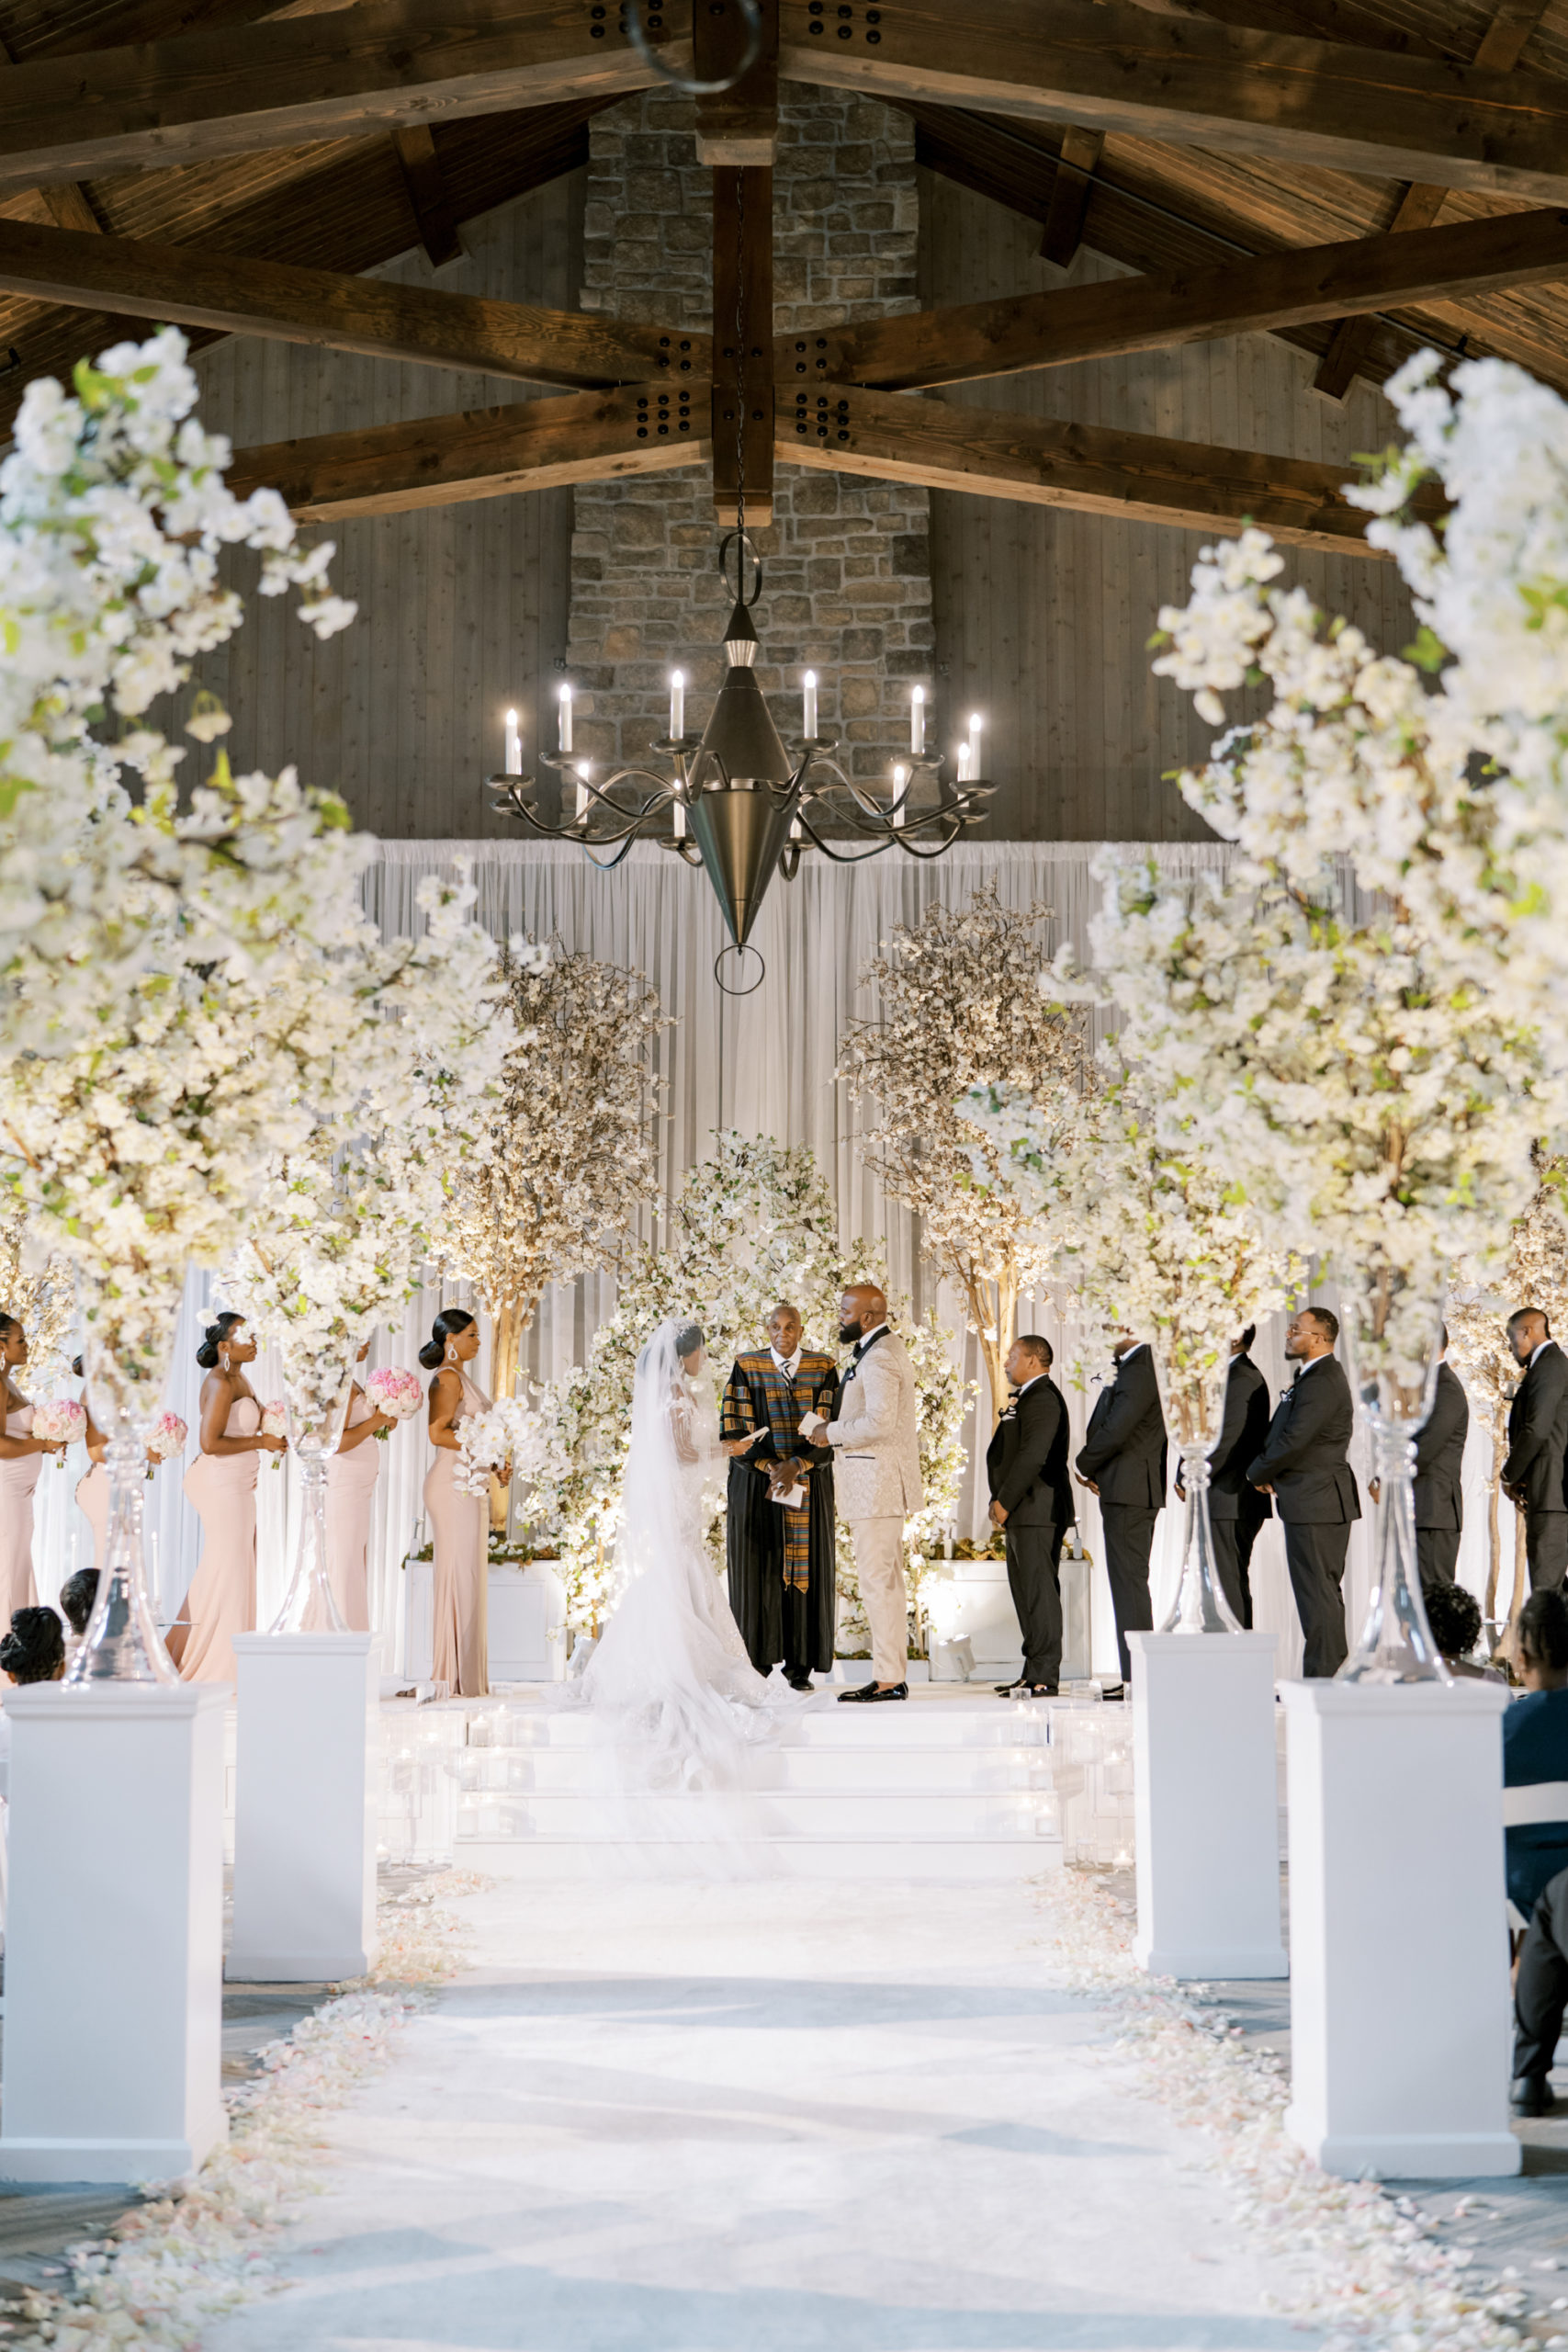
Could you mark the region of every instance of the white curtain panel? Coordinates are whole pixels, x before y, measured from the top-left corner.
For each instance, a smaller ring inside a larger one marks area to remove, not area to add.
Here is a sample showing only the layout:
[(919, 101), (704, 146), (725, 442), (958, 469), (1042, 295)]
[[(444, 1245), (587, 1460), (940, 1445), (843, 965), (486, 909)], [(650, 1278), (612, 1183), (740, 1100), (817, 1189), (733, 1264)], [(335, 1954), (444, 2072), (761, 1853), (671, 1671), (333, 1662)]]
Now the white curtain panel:
[[(472, 863), (479, 919), (496, 934), (551, 939), (644, 973), (676, 1023), (660, 1038), (661, 1190), (671, 1197), (722, 1126), (810, 1146), (837, 1198), (842, 1237), (885, 1239), (894, 1279), (920, 1310), (934, 1303), (953, 1334), (954, 1359), (983, 1391), (966, 1429), (970, 1455), (958, 1532), (975, 1532), (984, 1519), (986, 1412), (978, 1347), (962, 1329), (956, 1299), (921, 1266), (917, 1218), (884, 1197), (855, 1152), (855, 1114), (835, 1076), (840, 1039), (850, 1018), (874, 1010), (858, 975), (897, 923), (914, 923), (932, 899), (962, 910), (973, 890), (993, 881), (1005, 906), (1050, 909), (1049, 945), (1071, 940), (1088, 960), (1088, 927), (1100, 896), (1089, 870), (1098, 844), (966, 844), (929, 864), (894, 853), (849, 867), (810, 856), (793, 883), (774, 881), (754, 935), (767, 975), (753, 995), (730, 1000), (716, 987), (712, 967), (726, 936), (707, 876), (651, 845), (638, 844), (617, 870), (600, 872), (577, 850), (545, 842), (434, 841), (380, 843), (365, 885), (367, 908), (389, 937), (416, 929), (418, 884), (466, 855)], [(419, 1532), (429, 1449), (419, 1419), (398, 1428), (384, 1448), (371, 1535), (371, 1604), (388, 1672), (402, 1668), (402, 1561)], [(583, 1358), (594, 1329), (614, 1306), (614, 1276), (597, 1274), (547, 1291), (527, 1340), (525, 1362), (536, 1377), (556, 1376)], [(197, 1566), (201, 1528), (181, 1493), (182, 1464), (158, 1471), (146, 1495), (161, 1615), (171, 1620)], [(291, 1556), (298, 1497), (290, 1466), (273, 1471), (265, 1460), (259, 1471), (258, 1621), (265, 1627), (282, 1600)], [(40, 1474), (35, 1547), (40, 1598), (50, 1598), (90, 1541), (73, 1498), (78, 1464)], [(1039, 1328), (1052, 1340), (1077, 1436), (1107, 1366), (1098, 1336), (1064, 1324), (1050, 1297), (1021, 1303), (1021, 1328)], [(1301, 1645), (1277, 1524), (1260, 1538), (1253, 1571), (1258, 1623), (1279, 1636), (1280, 1671), (1299, 1670)], [(169, 1400), (192, 1426), (186, 1462), (196, 1455), (198, 1337), (214, 1304), (214, 1277), (192, 1270), (183, 1305)], [(474, 1304), (465, 1284), (427, 1285), (394, 1331), (378, 1335), (369, 1362), (410, 1366), (442, 1303)], [(1466, 1462), (1469, 1519), (1461, 1574), (1479, 1592), (1484, 1581), (1486, 1442), (1477, 1439)], [(1217, 844), (1151, 844), (1147, 852), (1168, 875), (1224, 870), (1231, 852)], [(1162, 1515), (1154, 1559), (1156, 1619), (1174, 1588), (1181, 1516), (1174, 1505)], [(1353, 1540), (1346, 1592), (1353, 1630), (1367, 1594), (1367, 1522)], [(1101, 1575), (1096, 1602), (1096, 1661), (1113, 1669), (1115, 1654), (1108, 1589)], [(1284, 1380), (1281, 1327), (1260, 1331), (1256, 1355), (1275, 1393)], [(262, 1357), (252, 1374), (258, 1396), (279, 1394), (276, 1366)], [(1082, 1496), (1089, 1550), (1100, 1552), (1092, 1498)]]

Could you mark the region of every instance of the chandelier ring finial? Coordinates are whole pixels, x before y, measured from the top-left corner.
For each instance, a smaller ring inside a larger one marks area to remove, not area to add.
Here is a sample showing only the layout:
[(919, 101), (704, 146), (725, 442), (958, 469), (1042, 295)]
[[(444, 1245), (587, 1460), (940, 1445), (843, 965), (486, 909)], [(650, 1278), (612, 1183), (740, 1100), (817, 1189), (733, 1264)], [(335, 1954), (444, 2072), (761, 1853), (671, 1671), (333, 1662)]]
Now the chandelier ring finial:
[[(722, 538), (717, 554), (717, 569), (727, 592), (730, 587), (727, 566), (730, 548), (739, 542), (736, 580), (733, 591), (736, 602), (747, 609), (754, 607), (758, 601), (763, 582), (763, 568), (761, 559), (748, 531), (734, 529)], [(750, 596), (745, 594), (744, 566), (748, 553), (755, 567), (755, 581)]]
[[(715, 982), (722, 992), (730, 997), (745, 997), (755, 991), (765, 976), (765, 962), (759, 950), (749, 944), (739, 945), (732, 942), (718, 952), (713, 964)], [(722, 975), (728, 959), (734, 958), (740, 972), (749, 968), (746, 959), (750, 957), (756, 959), (756, 977), (742, 986), (729, 986)]]
[(643, 21), (641, 0), (626, 0), (626, 28), (630, 43), (642, 62), (672, 88), (687, 96), (720, 95), (731, 90), (750, 70), (761, 54), (762, 23), (759, 0), (737, 0), (745, 32), (743, 54), (732, 73), (719, 79), (703, 81), (682, 74), (665, 63), (649, 39)]

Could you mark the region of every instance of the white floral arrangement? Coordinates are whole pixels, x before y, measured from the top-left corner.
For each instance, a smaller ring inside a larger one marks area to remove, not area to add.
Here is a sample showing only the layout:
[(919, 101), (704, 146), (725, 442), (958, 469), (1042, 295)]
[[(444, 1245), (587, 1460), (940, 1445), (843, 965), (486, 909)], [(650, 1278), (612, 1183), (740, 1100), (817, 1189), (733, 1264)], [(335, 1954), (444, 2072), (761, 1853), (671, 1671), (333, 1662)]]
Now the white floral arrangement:
[(157, 1419), (148, 1437), (147, 1451), (152, 1461), (159, 1464), (183, 1453), (188, 1436), (188, 1428), (184, 1419), (171, 1409), (166, 1409)]
[[(406, 1420), (417, 1415), (425, 1404), (424, 1385), (414, 1374), (401, 1367), (382, 1367), (371, 1374), (366, 1384), (366, 1396), (372, 1408), (396, 1421)], [(377, 1438), (384, 1442), (389, 1438), (389, 1430), (378, 1430)]]
[(506, 1473), (509, 1477), (530, 1477), (540, 1455), (541, 1415), (520, 1400), (502, 1398), (482, 1413), (464, 1415), (457, 1424), (459, 1459), (455, 1482), (459, 1491), (475, 1498), (488, 1495), (491, 1477)]
[[(31, 1429), (34, 1438), (46, 1444), (67, 1447), (85, 1438), (88, 1418), (81, 1402), (68, 1398), (55, 1398), (35, 1407)], [(62, 1453), (55, 1464), (58, 1468), (65, 1466)]]
[[(546, 1389), (533, 1516), (557, 1534), (570, 1623), (587, 1629), (601, 1618), (611, 1599), (620, 1492), (628, 1445), (637, 1354), (666, 1315), (683, 1313), (703, 1323), (716, 1397), (736, 1352), (763, 1344), (766, 1315), (782, 1295), (802, 1310), (807, 1345), (834, 1352), (838, 1294), (845, 1283), (864, 1279), (888, 1288), (882, 1251), (840, 1242), (835, 1205), (809, 1149), (721, 1130), (710, 1158), (691, 1169), (669, 1217), (663, 1247), (639, 1250), (622, 1270), (616, 1310), (594, 1335), (588, 1361)], [(893, 1295), (888, 1306), (914, 1362), (920, 1412), (921, 1468), (926, 1501), (907, 1530), (916, 1549), (953, 1515), (964, 1464), (961, 1427), (973, 1392), (953, 1365), (950, 1338), (933, 1312), (918, 1321), (905, 1300)], [(859, 1597), (847, 1531), (840, 1527), (838, 1568), (841, 1614), (852, 1611)], [(723, 1492), (713, 1489), (707, 1548), (716, 1569), (723, 1565)]]

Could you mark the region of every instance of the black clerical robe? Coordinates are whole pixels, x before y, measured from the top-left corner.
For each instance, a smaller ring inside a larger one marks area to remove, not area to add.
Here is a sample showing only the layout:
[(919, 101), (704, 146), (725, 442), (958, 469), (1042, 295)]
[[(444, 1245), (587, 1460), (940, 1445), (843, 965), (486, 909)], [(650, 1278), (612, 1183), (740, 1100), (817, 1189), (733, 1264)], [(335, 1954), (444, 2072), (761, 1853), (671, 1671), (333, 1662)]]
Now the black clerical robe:
[[(747, 1452), (729, 1460), (727, 1549), (730, 1604), (753, 1665), (764, 1675), (781, 1662), (791, 1676), (831, 1670), (835, 1652), (836, 1610), (835, 1521), (831, 1449), (810, 1445), (798, 1435), (800, 1417), (813, 1408), (829, 1421), (836, 1416), (840, 1383), (836, 1362), (828, 1355), (803, 1351), (792, 1383), (768, 1350), (737, 1358), (724, 1393), (721, 1435), (728, 1442), (758, 1428), (764, 1432)], [(807, 1498), (801, 1509), (789, 1509), (770, 1499), (769, 1480), (773, 1465), (791, 1457), (801, 1460)]]

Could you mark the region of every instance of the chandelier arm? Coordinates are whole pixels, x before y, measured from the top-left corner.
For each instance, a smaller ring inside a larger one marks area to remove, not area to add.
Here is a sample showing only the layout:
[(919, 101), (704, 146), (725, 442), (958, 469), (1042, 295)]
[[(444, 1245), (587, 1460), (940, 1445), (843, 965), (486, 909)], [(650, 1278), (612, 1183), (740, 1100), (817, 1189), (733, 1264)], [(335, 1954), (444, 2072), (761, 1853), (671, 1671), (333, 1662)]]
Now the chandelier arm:
[(877, 847), (854, 854), (847, 855), (834, 850), (811, 824), (810, 820), (797, 812), (798, 821), (814, 846), (822, 852), (831, 862), (852, 865), (882, 854), (883, 850), (892, 845), (891, 839), (882, 842)]

